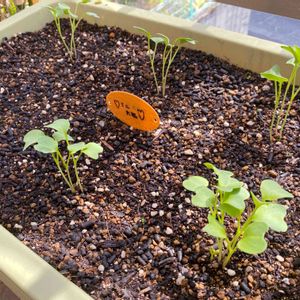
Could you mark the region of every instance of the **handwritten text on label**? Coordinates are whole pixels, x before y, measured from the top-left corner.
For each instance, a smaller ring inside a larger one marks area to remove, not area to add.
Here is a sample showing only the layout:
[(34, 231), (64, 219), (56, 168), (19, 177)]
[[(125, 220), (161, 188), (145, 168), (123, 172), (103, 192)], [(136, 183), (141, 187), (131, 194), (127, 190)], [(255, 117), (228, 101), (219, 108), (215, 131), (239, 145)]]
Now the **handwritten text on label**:
[(111, 112), (120, 120), (129, 126), (140, 130), (149, 131), (157, 129), (160, 123), (159, 117), (156, 111), (147, 102), (133, 94), (127, 92), (119, 91), (113, 91), (108, 94), (106, 98), (107, 105)]

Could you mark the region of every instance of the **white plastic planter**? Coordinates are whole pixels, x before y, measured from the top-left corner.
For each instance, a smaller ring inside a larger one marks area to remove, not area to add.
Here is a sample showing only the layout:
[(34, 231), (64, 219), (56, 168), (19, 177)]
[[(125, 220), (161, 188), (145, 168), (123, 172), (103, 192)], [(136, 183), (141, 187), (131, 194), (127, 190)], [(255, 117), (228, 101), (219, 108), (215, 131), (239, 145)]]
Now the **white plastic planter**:
[[(163, 33), (172, 38), (183, 36), (187, 36), (199, 41), (193, 48), (201, 50), (226, 60), (240, 67), (258, 72), (268, 69), (274, 64), (280, 64), (284, 74), (289, 68), (285, 64), (287, 57), (279, 44), (209, 26), (205, 26), (193, 22), (129, 7), (112, 3), (107, 2), (95, 5), (91, 4), (81, 5), (78, 14), (84, 17), (89, 22), (110, 26), (117, 26), (131, 32), (137, 32), (132, 26), (141, 26), (154, 33), (158, 32)], [(91, 298), (39, 257), (0, 225), (0, 280), (18, 297), (23, 300), (27, 299), (44, 300), (82, 300)], [(0, 40), (11, 37), (16, 34), (28, 31), (36, 31), (43, 28), (46, 23), (52, 21), (52, 17), (46, 6), (56, 4), (60, 0), (45, 0), (5, 20), (0, 23)], [(93, 11), (99, 15), (100, 19), (86, 16), (85, 11)], [(75, 1), (67, 0), (63, 2), (73, 6)]]

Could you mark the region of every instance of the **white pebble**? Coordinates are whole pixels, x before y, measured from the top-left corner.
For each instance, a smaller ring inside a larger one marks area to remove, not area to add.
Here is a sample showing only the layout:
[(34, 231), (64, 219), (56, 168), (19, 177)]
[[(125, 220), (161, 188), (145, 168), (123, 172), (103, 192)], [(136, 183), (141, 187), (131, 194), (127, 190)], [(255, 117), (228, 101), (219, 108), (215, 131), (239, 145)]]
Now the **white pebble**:
[(232, 277), (236, 275), (236, 272), (234, 270), (230, 269), (228, 269), (227, 272), (228, 275)]
[(169, 227), (167, 227), (165, 231), (166, 234), (169, 235), (173, 234), (173, 230)]
[(102, 273), (104, 272), (105, 268), (103, 265), (99, 265), (98, 267), (98, 271)]
[(276, 259), (280, 262), (284, 262), (284, 258), (282, 256), (278, 255), (277, 254)]

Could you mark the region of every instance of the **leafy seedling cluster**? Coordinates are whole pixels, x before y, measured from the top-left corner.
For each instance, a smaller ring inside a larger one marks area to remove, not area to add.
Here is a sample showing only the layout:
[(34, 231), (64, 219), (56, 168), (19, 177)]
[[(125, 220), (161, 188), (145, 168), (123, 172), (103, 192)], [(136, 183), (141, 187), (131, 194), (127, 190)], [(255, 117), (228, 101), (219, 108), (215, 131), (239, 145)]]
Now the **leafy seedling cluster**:
[[(209, 183), (206, 178), (199, 176), (191, 176), (183, 182), (184, 188), (195, 193), (192, 197), (192, 204), (198, 207), (209, 209), (208, 219), (208, 223), (202, 230), (215, 238), (217, 242), (216, 247), (210, 248), (211, 259), (217, 257), (219, 263), (225, 268), (234, 253), (238, 250), (250, 254), (258, 254), (264, 252), (268, 246), (264, 236), (269, 229), (280, 232), (284, 232), (288, 229), (285, 219), (287, 207), (276, 202), (282, 198), (291, 198), (294, 196), (286, 191), (277, 183), (271, 180), (263, 180), (260, 186), (261, 200), (253, 193), (248, 191), (243, 183), (232, 177), (233, 173), (229, 171), (219, 169), (209, 163), (204, 163), (208, 169), (212, 169), (217, 178), (217, 185), (212, 189), (208, 188)], [(233, 218), (237, 225), (236, 231), (232, 234), (232, 228), (226, 228), (226, 218)], [(251, 197), (254, 204), (252, 211), (246, 211), (245, 201)]]
[[(162, 95), (165, 96), (166, 90), (166, 85), (169, 72), (171, 66), (178, 52), (183, 45), (187, 43), (194, 44), (197, 42), (191, 38), (185, 37), (181, 37), (177, 38), (171, 42), (169, 38), (165, 34), (158, 33), (158, 36), (153, 36), (150, 32), (143, 28), (135, 26), (134, 28), (138, 29), (141, 32), (147, 37), (148, 54), (149, 56), (151, 69), (152, 71), (156, 87), (158, 94), (160, 91), (160, 87), (158, 81), (158, 77), (156, 71), (155, 61), (158, 48), (159, 44), (163, 44), (163, 50), (161, 58), (162, 59), (161, 80), (161, 87)], [(151, 41), (154, 45), (154, 48), (151, 47)]]
[[(61, 40), (66, 50), (69, 55), (71, 60), (76, 59), (77, 55), (75, 37), (75, 33), (78, 26), (82, 19), (77, 14), (78, 9), (80, 4), (86, 4), (91, 2), (91, 0), (80, 0), (76, 2), (74, 13), (71, 9), (71, 7), (64, 3), (58, 3), (56, 7), (48, 6), (50, 11), (53, 16), (56, 27)], [(71, 33), (70, 41), (68, 44), (62, 32), (61, 25), (61, 17), (67, 17), (70, 23)], [(100, 16), (92, 12), (86, 12), (87, 15), (97, 18)]]
[[(26, 150), (28, 147), (33, 145), (34, 149), (42, 153), (51, 155), (57, 167), (63, 178), (73, 193), (75, 193), (77, 185), (82, 192), (83, 189), (78, 172), (78, 162), (83, 153), (94, 160), (98, 159), (99, 154), (103, 152), (103, 148), (98, 144), (93, 142), (85, 143), (83, 142), (73, 143), (74, 139), (68, 134), (70, 127), (70, 122), (65, 119), (59, 119), (44, 127), (50, 128), (54, 130), (52, 137), (46, 135), (42, 130), (36, 129), (29, 131), (24, 137), (24, 141), (25, 145), (23, 150)], [(61, 151), (59, 148), (59, 142), (65, 142), (68, 153), (65, 159)], [(76, 180), (73, 184), (72, 175), (71, 177), (72, 164)]]
[[(293, 102), (299, 93), (300, 91), (300, 87), (296, 90), (296, 80), (297, 74), (300, 64), (300, 47), (296, 46), (281, 46), (281, 48), (291, 53), (293, 57), (286, 62), (294, 67), (292, 69), (289, 78), (287, 78), (281, 75), (279, 65), (275, 65), (270, 69), (266, 71), (261, 73), (261, 77), (269, 80), (273, 81), (274, 85), (275, 93), (275, 101), (273, 113), (271, 122), (270, 127), (270, 138), (271, 144), (273, 141), (273, 132), (275, 128), (275, 136), (281, 140), (286, 122), (290, 112)], [(283, 84), (286, 83), (285, 88), (283, 94)], [(289, 91), (290, 92), (289, 101), (288, 99)]]

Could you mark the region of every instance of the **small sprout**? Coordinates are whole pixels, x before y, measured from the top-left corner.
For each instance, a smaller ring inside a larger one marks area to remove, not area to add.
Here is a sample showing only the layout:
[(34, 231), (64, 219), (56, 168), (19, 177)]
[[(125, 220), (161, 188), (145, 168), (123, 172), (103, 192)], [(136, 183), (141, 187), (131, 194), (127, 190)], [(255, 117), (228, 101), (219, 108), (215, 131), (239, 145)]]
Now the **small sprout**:
[[(52, 137), (46, 135), (43, 131), (36, 129), (29, 131), (24, 137), (24, 151), (30, 146), (33, 146), (35, 150), (45, 154), (51, 154), (54, 161), (60, 173), (72, 192), (75, 192), (75, 187), (78, 186), (82, 192), (83, 190), (80, 179), (78, 174), (78, 170), (77, 166), (79, 158), (84, 154), (91, 158), (96, 160), (103, 151), (103, 148), (99, 144), (92, 142), (86, 144), (85, 142), (71, 143), (75, 140), (67, 133), (70, 129), (70, 124), (68, 120), (64, 119), (59, 119), (45, 126), (46, 127), (55, 130)], [(66, 143), (68, 152), (67, 158), (64, 158), (59, 147), (58, 143), (63, 141)], [(73, 163), (73, 170), (77, 182), (73, 183), (71, 172), (72, 167), (71, 162)]]
[[(286, 123), (288, 117), (291, 109), (292, 104), (295, 99), (300, 91), (300, 87), (296, 90), (296, 78), (298, 70), (300, 66), (300, 47), (296, 46), (282, 46), (280, 47), (293, 55), (293, 57), (286, 62), (294, 67), (293, 68), (290, 74), (289, 78), (285, 78), (285, 77), (281, 75), (279, 65), (275, 65), (270, 69), (266, 71), (261, 73), (261, 77), (269, 80), (273, 81), (274, 85), (275, 93), (275, 97), (274, 108), (272, 118), (270, 125), (270, 142), (273, 143), (273, 131), (275, 126), (275, 135), (281, 140)], [(283, 86), (284, 83), (286, 83), (284, 94), (282, 96)], [(290, 94), (289, 102), (287, 104), (288, 95)]]
[[(177, 38), (172, 42), (170, 40), (167, 36), (161, 33), (158, 33), (158, 36), (153, 36), (150, 32), (145, 29), (140, 27), (134, 26), (135, 29), (139, 30), (142, 34), (146, 36), (148, 44), (148, 53), (150, 61), (150, 64), (154, 79), (157, 91), (159, 94), (160, 88), (158, 82), (155, 64), (155, 59), (159, 44), (163, 44), (162, 60), (161, 81), (161, 85), (162, 95), (165, 96), (167, 79), (170, 70), (170, 66), (171, 66), (176, 56), (182, 45), (188, 43), (192, 44), (196, 44), (196, 41), (190, 38), (183, 37)], [(153, 48), (151, 44), (154, 44)]]
[[(89, 0), (80, 0), (76, 2), (74, 13), (71, 11), (71, 7), (64, 3), (58, 3), (56, 7), (48, 6), (48, 8), (54, 19), (55, 24), (59, 35), (61, 40), (71, 59), (72, 60), (77, 57), (77, 53), (75, 39), (75, 33), (82, 19), (77, 14), (78, 9), (80, 4), (86, 4), (92, 2)], [(60, 20), (62, 16), (67, 16), (69, 20), (71, 29), (71, 34), (70, 43), (68, 44), (65, 37), (63, 36), (61, 26)], [(86, 12), (87, 15), (95, 18), (99, 18), (98, 14), (91, 12)]]
[[(192, 197), (192, 204), (198, 207), (205, 208), (209, 208), (208, 223), (202, 230), (215, 238), (217, 242), (217, 251), (213, 246), (210, 250), (211, 259), (217, 256), (219, 261), (225, 269), (232, 256), (238, 249), (243, 252), (250, 254), (258, 254), (264, 252), (268, 246), (264, 236), (269, 229), (280, 232), (285, 232), (287, 229), (287, 225), (284, 219), (287, 211), (286, 207), (275, 202), (282, 198), (291, 198), (294, 196), (286, 191), (277, 183), (271, 180), (263, 180), (260, 187), (261, 201), (251, 192), (249, 193), (243, 183), (232, 177), (233, 173), (229, 171), (220, 170), (210, 163), (206, 163), (205, 166), (213, 171), (217, 178), (217, 183), (212, 191), (208, 186), (208, 181), (204, 178), (200, 176), (191, 176), (187, 179), (183, 181), (183, 185), (186, 189), (195, 193)], [(232, 235), (232, 230), (226, 230), (226, 224), (231, 224), (226, 220), (231, 217), (237, 222), (237, 230)], [(246, 207), (245, 202), (251, 197), (254, 203), (254, 208), (251, 212), (244, 213)]]

